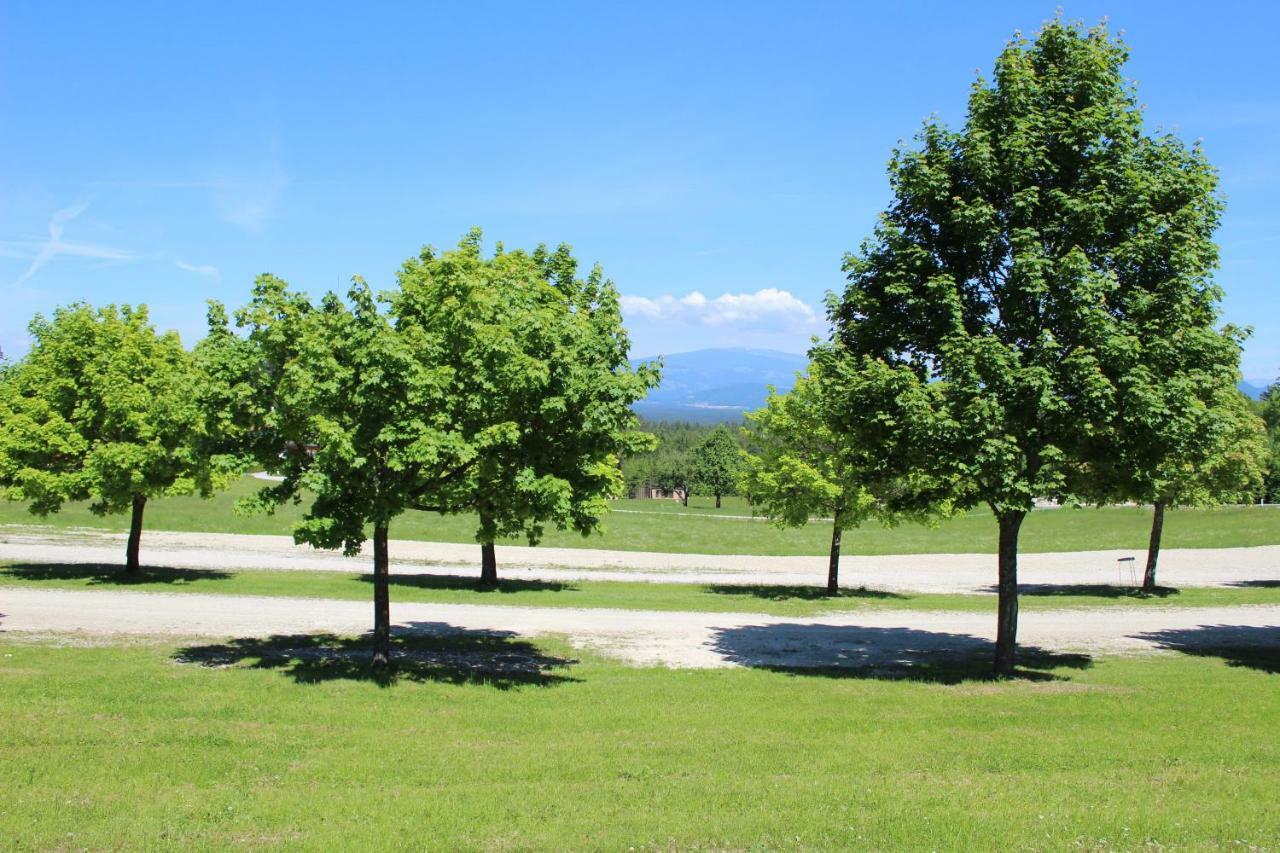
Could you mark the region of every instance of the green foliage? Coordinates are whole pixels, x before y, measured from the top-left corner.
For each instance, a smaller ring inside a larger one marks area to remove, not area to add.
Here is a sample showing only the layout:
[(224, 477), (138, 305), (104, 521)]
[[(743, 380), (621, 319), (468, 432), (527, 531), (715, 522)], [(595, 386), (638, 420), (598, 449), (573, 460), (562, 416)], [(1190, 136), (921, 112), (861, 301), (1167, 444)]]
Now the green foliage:
[(452, 428), (468, 435), (491, 431), (498, 439), (484, 443), (468, 473), (467, 493), (460, 500), (425, 506), (451, 512), (471, 508), (480, 514), (479, 542), (492, 542), (500, 536), (523, 535), (531, 545), (540, 541), (546, 523), (586, 535), (598, 529), (610, 499), (623, 491), (618, 458), (652, 448), (653, 438), (637, 430), (631, 406), (658, 383), (658, 368), (647, 364), (631, 369), (616, 288), (597, 265), (585, 278), (577, 277), (577, 263), (568, 247), (499, 253), (489, 260), (481, 256), (479, 231), (471, 232), (456, 251), (438, 255), (429, 249), (403, 266), (392, 310), (401, 333), (439, 339), (439, 361), (450, 370), (449, 406)]
[(737, 440), (723, 423), (715, 427), (690, 453), (690, 481), (694, 490), (713, 495), (718, 499), (722, 496), (736, 494), (737, 487), (744, 460), (744, 453)]
[(578, 280), (570, 251), (501, 252), (489, 260), (480, 255), (480, 232), (474, 231), (453, 251), (438, 254), (429, 248), (403, 266), (397, 290), (379, 297), (357, 278), (344, 301), (330, 293), (317, 306), (270, 275), (259, 278), (251, 304), (237, 313), (238, 324), (250, 330), (246, 340), (229, 333), (220, 307), (213, 307), (207, 360), (217, 365), (225, 426), (260, 465), (285, 476), (282, 484), (264, 489), (257, 504), (263, 508), (296, 498), (303, 489), (316, 497), (294, 532), (298, 541), (355, 553), (366, 537), (367, 525), (385, 525), (407, 509), (480, 513), (479, 541), (519, 533), (536, 543), (546, 523), (585, 534), (596, 528), (611, 496), (621, 490), (617, 455), (650, 447), (649, 437), (635, 430), (630, 405), (658, 381), (655, 367), (629, 368), (615, 287), (597, 270)]
[(1257, 405), (1257, 413), (1261, 418), (1266, 428), (1267, 458), (1266, 469), (1264, 473), (1263, 495), (1268, 502), (1280, 502), (1280, 382), (1275, 382), (1265, 391)]
[(0, 376), (0, 485), (11, 499), (28, 502), (34, 514), (56, 513), (65, 501), (89, 500), (94, 514), (121, 513), (139, 500), (162, 495), (198, 492), (205, 496), (229, 482), (231, 473), (224, 460), (203, 453), (204, 417), (199, 401), (200, 380), (176, 333), (157, 334), (144, 306), (94, 308), (82, 303), (57, 309), (50, 320), (38, 315), (29, 326), (34, 346), (24, 358), (6, 366)]
[(622, 471), (627, 489), (633, 489), (649, 484), (670, 492), (678, 488), (690, 494), (693, 476), (691, 455), (694, 449), (716, 428), (712, 425), (687, 422), (642, 421), (642, 428), (656, 438), (655, 446), (644, 452), (628, 454), (622, 459)]
[(780, 526), (803, 527), (813, 517), (830, 516), (841, 529), (853, 528), (877, 509), (878, 503), (864, 479), (865, 470), (860, 464), (862, 454), (851, 433), (831, 428), (837, 419), (831, 385), (824, 382), (823, 359), (815, 358), (790, 392), (780, 395), (772, 388), (765, 407), (747, 415), (748, 442), (756, 452), (746, 458), (741, 477), (742, 490), (754, 506)]

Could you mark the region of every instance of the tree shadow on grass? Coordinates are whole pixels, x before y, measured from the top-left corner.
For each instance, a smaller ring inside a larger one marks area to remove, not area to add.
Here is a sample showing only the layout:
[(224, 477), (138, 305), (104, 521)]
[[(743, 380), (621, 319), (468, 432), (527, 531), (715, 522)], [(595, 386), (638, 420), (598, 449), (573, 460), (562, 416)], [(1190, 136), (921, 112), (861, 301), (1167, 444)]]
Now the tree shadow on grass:
[(0, 580), (6, 577), (31, 581), (87, 580), (92, 585), (132, 585), (161, 583), (168, 584), (185, 584), (199, 581), (224, 580), (231, 578), (232, 574), (221, 570), (176, 568), (172, 567), (143, 566), (135, 573), (127, 573), (122, 565), (95, 564), (37, 563), (21, 563), (0, 567)]
[[(485, 592), (512, 593), (538, 591), (565, 592), (578, 590), (577, 586), (568, 582), (525, 579), (500, 579), (497, 585), (481, 584), (478, 577), (473, 577), (442, 574), (391, 574), (389, 578), (389, 585), (395, 586), (437, 590), (456, 590), (472, 592)], [(372, 584), (374, 577), (370, 572), (360, 575), (360, 580)]]
[(717, 584), (706, 587), (707, 591), (717, 594), (746, 596), (774, 601), (800, 600), (809, 601), (835, 600), (840, 598), (876, 600), (891, 599), (906, 599), (908, 596), (888, 591), (863, 588), (841, 588), (836, 596), (828, 595), (825, 587), (798, 585), (771, 585), (765, 584), (749, 585)]
[[(712, 648), (730, 662), (749, 667), (796, 675), (862, 679), (905, 680), (950, 684), (974, 680), (992, 680), (993, 642), (977, 636), (912, 629), (789, 623), (720, 628), (711, 640)], [(1019, 669), (1016, 677), (1029, 680), (1056, 680), (1062, 678), (1049, 670), (1064, 668), (1084, 669), (1093, 664), (1089, 655), (1053, 653), (1036, 647), (1020, 646), (1017, 655)]]
[(1242, 581), (1231, 582), (1225, 585), (1232, 587), (1243, 588), (1280, 588), (1280, 580), (1247, 580)]
[(1185, 629), (1171, 629), (1135, 634), (1136, 638), (1154, 643), (1157, 647), (1196, 656), (1222, 658), (1228, 665), (1256, 669), (1273, 674), (1280, 674), (1280, 626), (1253, 626), (1208, 625)]
[[(1018, 588), (1020, 595), (1036, 597), (1052, 597), (1067, 596), (1109, 598), (1113, 599), (1128, 598), (1141, 600), (1151, 598), (1165, 598), (1180, 594), (1179, 588), (1158, 586), (1148, 592), (1137, 586), (1106, 584), (1020, 584)], [(982, 588), (982, 592), (994, 594), (998, 592), (998, 588), (993, 585)]]
[(579, 680), (560, 672), (578, 661), (544, 654), (536, 646), (505, 631), (472, 631), (437, 622), (410, 622), (393, 630), (391, 663), (381, 671), (371, 668), (371, 636), (352, 637), (324, 633), (238, 638), (224, 643), (184, 647), (173, 655), (177, 662), (216, 668), (236, 666), (278, 670), (300, 683), (310, 684), (336, 680), (369, 681), (387, 688), (401, 681), (464, 684), (482, 684), (505, 690), (521, 686), (550, 686)]

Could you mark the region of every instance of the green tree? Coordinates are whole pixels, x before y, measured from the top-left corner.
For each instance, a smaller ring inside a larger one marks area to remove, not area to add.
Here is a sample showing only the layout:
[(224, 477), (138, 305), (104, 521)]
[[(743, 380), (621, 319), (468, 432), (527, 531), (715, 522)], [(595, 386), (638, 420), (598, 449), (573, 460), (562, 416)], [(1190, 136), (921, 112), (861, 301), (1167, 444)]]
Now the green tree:
[(491, 430), (507, 437), (484, 446), (469, 471), (468, 490), (458, 503), (422, 506), (444, 512), (477, 511), (482, 557), (481, 583), (497, 584), (495, 538), (519, 535), (536, 545), (548, 524), (588, 535), (598, 529), (611, 499), (623, 490), (619, 457), (652, 448), (652, 437), (638, 430), (631, 406), (658, 383), (658, 368), (649, 364), (631, 368), (617, 291), (598, 266), (581, 278), (570, 249), (499, 252), (488, 259), (481, 254), (481, 233), (474, 229), (454, 251), (438, 255), (430, 249), (403, 265), (393, 311), (401, 328), (442, 338), (442, 363), (453, 372), (451, 409), (454, 425), (470, 435)]
[(744, 453), (738, 442), (725, 425), (720, 424), (709, 433), (693, 450), (690, 456), (690, 478), (693, 489), (715, 496), (717, 509), (721, 507), (721, 499), (723, 495), (735, 493), (743, 462)]
[(230, 473), (219, 459), (203, 452), (203, 416), (196, 397), (201, 382), (176, 333), (157, 334), (145, 307), (107, 306), (99, 309), (80, 303), (57, 309), (50, 320), (38, 315), (29, 326), (34, 345), (29, 353), (0, 373), (0, 482), (11, 499), (27, 501), (33, 514), (56, 513), (67, 500), (90, 500), (90, 510), (99, 514), (132, 513), (126, 551), (126, 571), (138, 572), (144, 508), (149, 497), (197, 492), (206, 497), (229, 481)]
[(825, 365), (836, 355), (830, 346), (816, 348), (806, 374), (798, 377), (792, 391), (781, 395), (771, 388), (765, 407), (746, 415), (748, 443), (755, 451), (745, 459), (740, 485), (751, 504), (781, 527), (800, 527), (815, 517), (831, 517), (832, 529), (826, 591), (831, 596), (839, 593), (839, 561), (843, 532), (874, 516), (890, 523), (896, 517), (876, 495), (888, 486), (876, 459), (870, 458), (854, 433), (840, 429), (840, 398), (826, 376)]
[(1267, 388), (1256, 406), (1256, 411), (1263, 420), (1267, 434), (1267, 459), (1262, 490), (1263, 500), (1273, 502), (1280, 501), (1280, 380)]
[[(1147, 137), (1133, 88), (1121, 76), (1128, 49), (1106, 31), (1053, 20), (1032, 41), (1016, 36), (997, 59), (993, 81), (977, 80), (970, 93), (966, 125), (958, 132), (928, 120), (915, 148), (895, 150), (889, 170), (894, 200), (860, 253), (846, 259), (849, 286), (832, 313), (836, 337), (858, 369), (845, 386), (848, 425), (903, 466), (932, 473), (934, 483), (950, 482), (958, 508), (987, 503), (998, 521), (998, 624), (994, 671), (1003, 675), (1014, 671), (1017, 627), (1017, 557), (1020, 526), (1037, 497), (1063, 493), (1072, 464), (1086, 457), (1088, 439), (1111, 429), (1116, 406), (1115, 353), (1130, 342), (1112, 303), (1141, 288), (1141, 278), (1162, 263), (1173, 268), (1201, 263), (1172, 252), (1158, 237), (1172, 218), (1215, 217), (1217, 206), (1203, 155), (1172, 137)], [(1151, 187), (1176, 184), (1185, 191), (1168, 194), (1164, 216), (1149, 216)]]
[(467, 475), (486, 444), (511, 440), (508, 426), (468, 433), (452, 421), (454, 371), (444, 362), (446, 343), (441, 336), (416, 328), (400, 329), (382, 301), (359, 278), (354, 281), (345, 301), (330, 292), (317, 304), (269, 274), (256, 281), (251, 302), (236, 313), (237, 324), (249, 332), (244, 339), (231, 333), (220, 305), (210, 309), (210, 342), (203, 357), (222, 368), (211, 372), (219, 386), (212, 395), (225, 402), (224, 427), (234, 431), (243, 452), (268, 471), (284, 476), (280, 484), (266, 487), (243, 506), (266, 511), (308, 493), (314, 498), (294, 531), (295, 542), (357, 554), (372, 529), (374, 597), (373, 666), (386, 667), (390, 657), (389, 529), (393, 519), (422, 502), (446, 505), (461, 501), (468, 488)]

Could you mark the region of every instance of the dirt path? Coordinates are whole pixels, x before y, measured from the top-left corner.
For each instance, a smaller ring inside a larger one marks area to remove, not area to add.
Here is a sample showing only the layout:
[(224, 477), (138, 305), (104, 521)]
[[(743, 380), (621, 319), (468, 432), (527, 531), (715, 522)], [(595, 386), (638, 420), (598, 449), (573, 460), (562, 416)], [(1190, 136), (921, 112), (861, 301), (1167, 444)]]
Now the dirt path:
[[(401, 631), (439, 634), (466, 631), (501, 632), (517, 636), (564, 635), (577, 647), (597, 650), (631, 663), (684, 667), (763, 666), (767, 667), (902, 666), (924, 662), (941, 654), (986, 650), (993, 636), (994, 620), (989, 614), (929, 611), (893, 611), (832, 615), (811, 620), (744, 613), (657, 612), (602, 609), (571, 609), (414, 603), (393, 605), (392, 616)], [(0, 630), (6, 633), (258, 637), (326, 632), (360, 635), (370, 627), (371, 605), (365, 602), (237, 596), (7, 588), (0, 591)], [(1022, 615), (1019, 640), (1023, 648), (1086, 655), (1151, 652), (1163, 648), (1190, 649), (1240, 644), (1280, 648), (1280, 604), (1206, 608), (1103, 608), (1029, 612)]]
[[(553, 580), (612, 580), (697, 583), (811, 585), (825, 580), (825, 558), (816, 556), (784, 557), (708, 555), (498, 546), (499, 572), (506, 578)], [(353, 572), (369, 571), (368, 556), (348, 557), (295, 545), (287, 536), (146, 532), (143, 543), (143, 559), (148, 565), (182, 568), (319, 570)], [(989, 592), (995, 576), (995, 556), (980, 554), (933, 554), (906, 556), (849, 556), (842, 558), (842, 580), (845, 585), (920, 592)], [(1249, 548), (1166, 550), (1161, 553), (1160, 580), (1163, 585), (1182, 587), (1227, 585), (1261, 581), (1280, 581), (1280, 545)], [(31, 527), (0, 527), (0, 562), (18, 563), (113, 564), (122, 561), (125, 535), (83, 530), (55, 530)], [(1128, 571), (1117, 572), (1117, 557), (1143, 555), (1136, 551), (1094, 551), (1069, 553), (1025, 554), (1020, 557), (1020, 581), (1027, 584), (1088, 584), (1129, 582)], [(395, 540), (391, 546), (394, 573), (478, 574), (478, 545)]]

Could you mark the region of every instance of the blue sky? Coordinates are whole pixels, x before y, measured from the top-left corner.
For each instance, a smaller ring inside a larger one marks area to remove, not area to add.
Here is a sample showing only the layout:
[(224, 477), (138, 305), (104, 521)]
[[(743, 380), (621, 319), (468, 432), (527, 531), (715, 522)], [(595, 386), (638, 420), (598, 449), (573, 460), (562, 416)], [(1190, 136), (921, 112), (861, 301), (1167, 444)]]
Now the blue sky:
[[(510, 246), (569, 242), (587, 264), (599, 260), (624, 293), (637, 356), (733, 344), (801, 351), (820, 329), (822, 294), (841, 287), (840, 258), (867, 234), (888, 197), (884, 167), (890, 148), (932, 113), (959, 125), (969, 84), (1016, 28), (1031, 32), (1056, 9), (1052, 4), (595, 3), (339, 4), (57, 4), (0, 3), (0, 347), (15, 356), (25, 349), (29, 316), (75, 300), (149, 303), (159, 326), (178, 329), (189, 343), (201, 334), (205, 298), (242, 303), (256, 273), (271, 271), (314, 293), (345, 286), (352, 273), (389, 286), (401, 261), (423, 244), (450, 245), (473, 224)], [(1280, 262), (1280, 12), (1274, 4), (1087, 3), (1065, 5), (1064, 14), (1125, 30), (1149, 123), (1201, 139), (1220, 172), (1229, 207), (1220, 236), (1225, 320), (1255, 327), (1244, 359), (1245, 378), (1269, 381), (1280, 374), (1280, 304), (1273, 281)]]

